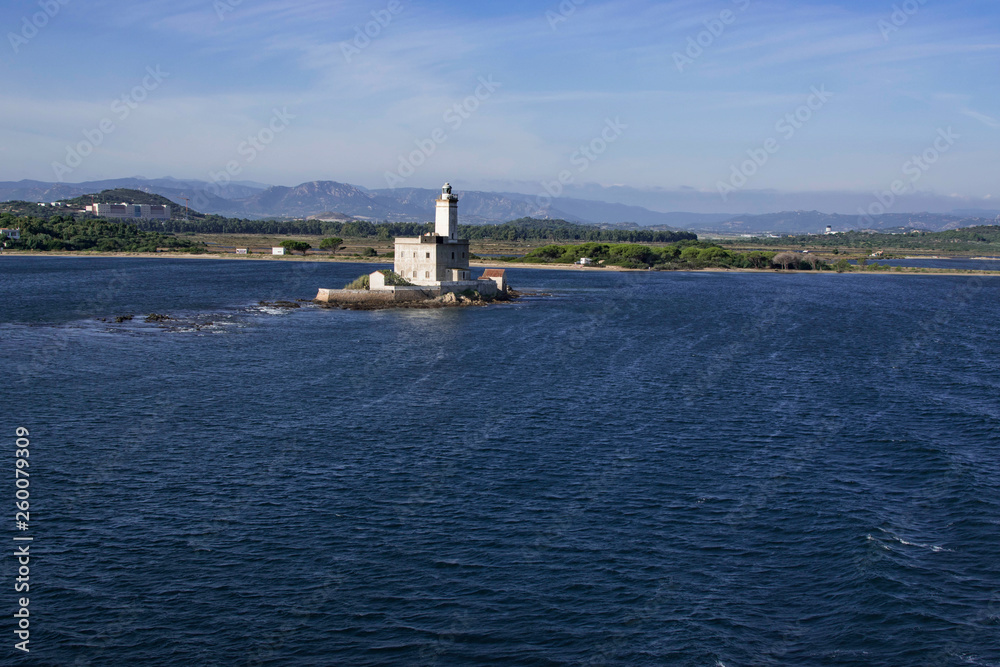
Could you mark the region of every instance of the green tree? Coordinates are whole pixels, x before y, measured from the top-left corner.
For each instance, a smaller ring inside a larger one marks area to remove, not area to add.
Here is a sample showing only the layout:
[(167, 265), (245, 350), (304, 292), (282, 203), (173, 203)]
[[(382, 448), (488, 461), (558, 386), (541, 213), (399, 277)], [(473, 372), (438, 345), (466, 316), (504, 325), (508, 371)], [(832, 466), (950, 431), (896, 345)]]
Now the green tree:
[(300, 252), (304, 255), (312, 246), (308, 243), (303, 241), (285, 240), (280, 243), (280, 246), (291, 252)]
[(343, 243), (343, 239), (339, 237), (330, 237), (322, 239), (318, 248), (321, 250), (329, 250), (333, 253), (335, 253), (339, 250)]
[(683, 249), (680, 254), (680, 259), (686, 261), (692, 261), (697, 259), (700, 253), (701, 248), (694, 246), (690, 246)]
[(698, 260), (701, 261), (719, 264), (720, 263), (724, 263), (732, 259), (732, 255), (726, 250), (720, 247), (710, 247), (700, 250), (697, 256)]
[(752, 251), (745, 255), (746, 260), (750, 267), (757, 269), (766, 269), (770, 267), (775, 254), (763, 251)]

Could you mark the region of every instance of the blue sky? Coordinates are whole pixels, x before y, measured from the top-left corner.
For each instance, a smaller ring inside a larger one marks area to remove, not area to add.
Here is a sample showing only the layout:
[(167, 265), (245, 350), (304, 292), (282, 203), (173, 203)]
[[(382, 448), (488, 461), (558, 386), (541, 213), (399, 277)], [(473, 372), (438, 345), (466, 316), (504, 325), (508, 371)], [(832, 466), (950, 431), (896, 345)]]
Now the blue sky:
[[(886, 190), (897, 180), (914, 190), (977, 205), (1000, 195), (1000, 8), (994, 0), (859, 2), (729, 0), (672, 2), (573, 0), (545, 2), (464, 3), (392, 0), (330, 2), (257, 0), (92, 0), (5, 2), (0, 10), (5, 36), (0, 48), (0, 159), (0, 178), (77, 181), (134, 176), (210, 179), (230, 169), (233, 179), (292, 185), (311, 180), (339, 180), (369, 187), (404, 186), (437, 187), (445, 179), (469, 188), (540, 190), (563, 178), (566, 192), (589, 183), (720, 194), (726, 184), (740, 191), (814, 192)], [(351, 42), (375, 17), (383, 19), (369, 42)], [(914, 171), (910, 159), (925, 153), (934, 160)]]

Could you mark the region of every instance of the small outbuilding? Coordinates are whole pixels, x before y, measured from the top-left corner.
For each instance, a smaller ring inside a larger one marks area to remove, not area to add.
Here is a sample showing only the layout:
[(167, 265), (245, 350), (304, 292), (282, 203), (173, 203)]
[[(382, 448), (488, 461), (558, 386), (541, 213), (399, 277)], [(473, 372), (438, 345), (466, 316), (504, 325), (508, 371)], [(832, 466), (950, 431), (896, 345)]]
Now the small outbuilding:
[(478, 279), (483, 280), (491, 280), (496, 283), (498, 293), (505, 293), (507, 290), (507, 284), (505, 272), (505, 269), (485, 269), (484, 274)]
[(369, 274), (369, 289), (377, 291), (380, 290), (384, 290), (387, 288), (386, 279), (386, 275), (381, 270), (377, 270)]
[(286, 254), (286, 249), (283, 247), (272, 247), (272, 255), (278, 256), (282, 256)]

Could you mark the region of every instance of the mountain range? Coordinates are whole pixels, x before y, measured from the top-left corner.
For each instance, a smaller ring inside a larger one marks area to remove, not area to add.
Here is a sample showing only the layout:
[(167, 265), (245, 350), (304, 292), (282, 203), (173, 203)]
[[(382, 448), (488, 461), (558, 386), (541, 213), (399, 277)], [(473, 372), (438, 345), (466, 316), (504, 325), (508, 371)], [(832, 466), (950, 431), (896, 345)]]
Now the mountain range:
[[(161, 195), (183, 207), (187, 198), (192, 209), (205, 213), (244, 218), (302, 218), (357, 219), (422, 222), (430, 219), (439, 190), (418, 188), (372, 189), (333, 181), (313, 181), (292, 187), (267, 185), (250, 181), (231, 182), (224, 185), (195, 180), (133, 178), (73, 183), (56, 183), (37, 181), (0, 182), (0, 201), (52, 202), (111, 189), (126, 188)], [(998, 210), (961, 210), (950, 213), (906, 213), (865, 216), (821, 213), (817, 211), (798, 211), (736, 216), (730, 213), (663, 212), (629, 204), (568, 197), (551, 198), (510, 192), (460, 191), (462, 222), (469, 224), (494, 224), (524, 217), (561, 219), (573, 222), (617, 226), (636, 226), (667, 230), (682, 229), (729, 234), (784, 233), (822, 233), (828, 225), (838, 232), (853, 229), (886, 230), (904, 228), (938, 231), (997, 222)]]

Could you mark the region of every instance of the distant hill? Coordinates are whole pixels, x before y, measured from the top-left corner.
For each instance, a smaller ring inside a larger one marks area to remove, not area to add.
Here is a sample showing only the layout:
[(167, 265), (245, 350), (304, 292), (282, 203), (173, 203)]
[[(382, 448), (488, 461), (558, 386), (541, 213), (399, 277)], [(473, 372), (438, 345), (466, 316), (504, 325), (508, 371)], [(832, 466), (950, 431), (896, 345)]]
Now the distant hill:
[(1000, 222), (1000, 210), (990, 209), (957, 209), (951, 213), (956, 215), (963, 216), (983, 218), (990, 218), (997, 222)]
[[(663, 213), (640, 207), (581, 199), (563, 198), (550, 199), (546, 197), (506, 192), (458, 191), (462, 220), (474, 224), (491, 224), (523, 217), (530, 217), (542, 219), (558, 219), (581, 223), (609, 224), (632, 223), (645, 227), (655, 227), (659, 229), (674, 229), (724, 221), (732, 216), (725, 214)], [(440, 194), (440, 189), (398, 188), (370, 191), (385, 197), (394, 199), (409, 206), (416, 206), (428, 218), (427, 212), (433, 210), (434, 202)]]
[(30, 216), (42, 218), (47, 218), (55, 214), (69, 213), (71, 210), (64, 207), (52, 207), (47, 204), (18, 200), (0, 202), (0, 213), (7, 213), (19, 216)]
[[(200, 181), (170, 179), (145, 179), (137, 177), (74, 184), (50, 183), (38, 181), (0, 182), (0, 201), (49, 202), (64, 200), (106, 190), (126, 189), (161, 195), (177, 205), (183, 205), (183, 197), (188, 197), (202, 213), (244, 218), (306, 218), (335, 211), (358, 219), (408, 222), (425, 222), (434, 218), (434, 201), (441, 194), (439, 189), (402, 188), (370, 190), (349, 184), (332, 181), (313, 181), (292, 187), (263, 185), (250, 182), (233, 183), (223, 186)], [(726, 220), (730, 216), (721, 214), (662, 213), (635, 206), (580, 199), (562, 198), (555, 199), (509, 192), (457, 191), (462, 200), (461, 217), (463, 222), (473, 224), (494, 224), (526, 216), (584, 223), (630, 223), (660, 229), (673, 229)]]
[[(119, 188), (60, 200), (56, 206), (51, 203), (40, 203), (24, 201), (9, 201), (0, 203), (0, 213), (48, 218), (55, 215), (64, 215), (79, 212), (92, 203), (121, 203), (144, 204), (155, 206), (165, 205), (170, 206), (172, 219), (182, 219), (186, 216), (184, 204), (178, 204), (163, 196), (138, 190)], [(189, 209), (189, 218), (194, 219), (204, 219), (205, 215), (193, 209)]]
[(171, 178), (153, 179), (134, 177), (76, 183), (57, 183), (27, 180), (12, 182), (0, 182), (0, 201), (18, 200), (32, 202), (54, 202), (102, 191), (122, 188), (158, 194), (167, 198), (176, 204), (183, 204), (182, 197), (187, 197), (194, 201), (196, 196), (208, 203), (200, 208), (207, 213), (222, 212), (232, 209), (233, 213), (241, 207), (236, 201), (250, 196), (268, 187), (250, 182), (231, 183), (227, 185), (214, 185), (203, 181), (191, 180), (180, 180)]
[[(559, 209), (539, 205), (535, 197), (519, 194), (455, 190), (459, 197), (460, 217), (463, 222), (474, 224), (492, 224), (526, 216), (541, 218), (557, 218), (577, 222), (591, 222)], [(387, 200), (395, 201), (425, 219), (432, 219), (436, 199), (441, 195), (441, 189), (398, 188), (375, 190), (371, 191)]]
[(357, 218), (371, 220), (381, 219), (385, 220), (414, 221), (433, 218), (433, 209), (421, 212), (371, 192), (365, 191), (352, 185), (331, 181), (315, 181), (292, 187), (274, 186), (241, 201), (244, 215), (262, 217), (267, 216), (304, 218), (321, 212), (334, 210)]
[(731, 218), (732, 214), (714, 214), (679, 212), (660, 212), (637, 206), (580, 199), (560, 198), (553, 201), (558, 210), (566, 212), (580, 220), (610, 224), (621, 223), (634, 223), (642, 227), (661, 229), (689, 229), (702, 228)]
[[(33, 203), (72, 199), (95, 192), (126, 190), (165, 197), (176, 207), (183, 206), (183, 197), (189, 197), (193, 207), (206, 214), (253, 219), (322, 219), (331, 211), (357, 220), (425, 223), (434, 218), (434, 203), (441, 190), (420, 188), (370, 189), (334, 181), (312, 181), (292, 187), (265, 185), (247, 181), (219, 185), (202, 181), (167, 178), (151, 179), (138, 177), (72, 184), (36, 181), (0, 182), (0, 201), (16, 200), (21, 208)], [(512, 192), (464, 191), (459, 188), (461, 222), (468, 224), (494, 224), (525, 217), (605, 225), (633, 224), (654, 230), (684, 229), (732, 234), (782, 233), (821, 233), (828, 224), (836, 231), (863, 229), (883, 230), (901, 228), (937, 231), (993, 223), (999, 211), (980, 209), (957, 210), (950, 214), (930, 213), (904, 213), (865, 217), (800, 210), (754, 215), (654, 211), (637, 205), (568, 197), (557, 198)], [(610, 197), (621, 195), (622, 187), (600, 189)], [(634, 202), (642, 192), (628, 190)]]

